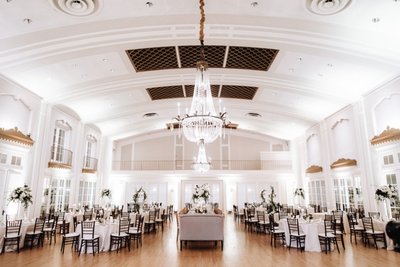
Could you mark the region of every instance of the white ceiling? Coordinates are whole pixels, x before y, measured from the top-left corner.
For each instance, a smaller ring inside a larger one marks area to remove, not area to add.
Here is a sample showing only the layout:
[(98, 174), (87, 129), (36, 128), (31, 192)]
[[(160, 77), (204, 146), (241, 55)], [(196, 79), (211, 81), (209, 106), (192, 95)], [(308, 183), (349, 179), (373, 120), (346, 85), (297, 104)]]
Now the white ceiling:
[[(152, 101), (144, 88), (182, 84), (194, 84), (194, 69), (180, 69), (142, 72), (136, 73), (124, 50), (153, 47), (188, 45), (198, 45), (199, 11), (197, 0), (153, 0), (151, 8), (142, 0), (40, 0), (36, 1), (16, 0), (1, 0), (0, 8), (0, 74), (36, 93), (49, 103), (65, 105), (75, 111), (85, 123), (92, 123), (100, 128), (103, 134), (115, 139), (162, 129), (177, 113), (177, 101), (184, 107), (190, 105), (190, 99), (176, 99)], [(316, 123), (394, 78), (400, 75), (400, 36), (397, 28), (400, 23), (400, 0), (258, 0), (255, 7), (248, 0), (205, 0), (205, 45), (243, 46), (280, 49), (279, 53), (268, 72), (230, 69), (210, 69), (211, 83), (216, 84), (232, 84), (260, 87), (253, 100), (222, 99), (230, 120), (239, 124), (239, 128), (285, 139), (292, 139)], [(70, 15), (56, 8), (61, 3), (71, 3), (78, 13), (87, 5), (94, 3), (94, 14), (83, 16)], [(318, 15), (309, 10), (308, 5), (320, 5), (322, 10), (330, 11), (346, 2), (350, 3), (341, 11), (331, 15)], [(261, 114), (261, 119), (245, 116), (249, 111)], [(159, 116), (144, 119), (143, 114), (155, 111)]]

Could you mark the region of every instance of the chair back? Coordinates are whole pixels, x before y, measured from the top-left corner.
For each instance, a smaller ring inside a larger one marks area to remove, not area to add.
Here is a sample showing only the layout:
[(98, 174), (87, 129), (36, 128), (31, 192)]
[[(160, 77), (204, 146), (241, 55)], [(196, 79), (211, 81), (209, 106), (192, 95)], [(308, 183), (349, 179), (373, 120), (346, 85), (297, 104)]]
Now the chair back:
[(154, 222), (156, 217), (156, 211), (154, 210), (150, 210), (149, 213), (149, 222)]
[(128, 219), (121, 218), (119, 221), (119, 235), (121, 235), (123, 233), (128, 233), (129, 231), (130, 225), (130, 221), (129, 217)]
[(327, 236), (329, 232), (330, 233), (334, 235), (336, 235), (336, 221), (334, 220), (329, 220), (325, 219), (324, 222), (324, 232), (325, 236)]
[(45, 224), (45, 220), (41, 218), (36, 218), (35, 221), (34, 230), (33, 228), (33, 233), (38, 233), (43, 232), (43, 229)]
[(270, 228), (270, 230), (273, 234), (274, 233), (276, 229), (275, 230), (274, 224), (275, 226), (275, 220), (273, 212), (272, 214), (269, 214), (268, 216)]
[(379, 219), (380, 217), (380, 212), (368, 212), (368, 216), (372, 218)]
[(53, 230), (56, 228), (58, 219), (58, 216), (54, 216), (53, 218), (46, 221), (45, 222), (45, 228), (49, 228)]
[(365, 231), (372, 231), (373, 234), (374, 232), (373, 222), (371, 217), (365, 217), (361, 219), (363, 220), (362, 221), (364, 228)]
[(353, 230), (355, 229), (355, 225), (359, 224), (357, 223), (355, 213), (351, 212), (350, 212), (346, 214), (348, 215), (347, 216), (350, 229)]
[(122, 212), (120, 216), (120, 218), (125, 220), (129, 220), (130, 216), (129, 212)]
[(58, 212), (54, 215), (58, 216), (58, 222), (61, 222), (59, 223), (63, 222), (63, 221), (65, 217), (65, 212)]
[(255, 208), (253, 207), (249, 208), (248, 209), (248, 217), (251, 218), (255, 217)]
[(299, 227), (298, 219), (287, 218), (287, 219), (289, 234), (300, 234)]
[(20, 235), (21, 226), (22, 224), (22, 220), (14, 220), (10, 221), (7, 221), (6, 224), (6, 228), (5, 237), (16, 236)]
[(284, 211), (282, 211), (278, 213), (279, 217), (279, 220), (284, 219), (286, 219), (288, 217), (288, 213)]
[(155, 211), (155, 219), (159, 219), (160, 217), (160, 208), (156, 208)]
[(82, 221), (81, 224), (81, 234), (82, 238), (92, 238), (94, 237), (95, 225), (95, 221)]
[(61, 233), (64, 235), (68, 234), (69, 232), (70, 225), (69, 222), (68, 222), (65, 220), (63, 220), (63, 222), (61, 226)]
[(257, 218), (258, 222), (264, 222), (265, 220), (265, 212), (263, 211), (257, 211)]
[(136, 229), (137, 233), (140, 233), (143, 227), (144, 216), (142, 215), (137, 215), (136, 217), (138, 218), (138, 222), (135, 229)]
[(93, 214), (91, 210), (88, 210), (84, 211), (83, 217), (83, 221), (92, 220), (92, 214)]

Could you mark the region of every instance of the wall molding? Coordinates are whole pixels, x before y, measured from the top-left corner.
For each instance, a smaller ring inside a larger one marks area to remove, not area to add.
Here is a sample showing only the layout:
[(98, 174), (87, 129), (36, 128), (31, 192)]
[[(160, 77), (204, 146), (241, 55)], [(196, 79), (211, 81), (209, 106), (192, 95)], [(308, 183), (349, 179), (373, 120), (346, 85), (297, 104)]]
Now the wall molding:
[(12, 128), (14, 129), (9, 129), (7, 130), (3, 128), (0, 128), (0, 140), (3, 140), (8, 141), (14, 143), (21, 144), (27, 146), (32, 147), (35, 141), (31, 138), (29, 134), (27, 135), (24, 134), (20, 131), (19, 131), (17, 127)]

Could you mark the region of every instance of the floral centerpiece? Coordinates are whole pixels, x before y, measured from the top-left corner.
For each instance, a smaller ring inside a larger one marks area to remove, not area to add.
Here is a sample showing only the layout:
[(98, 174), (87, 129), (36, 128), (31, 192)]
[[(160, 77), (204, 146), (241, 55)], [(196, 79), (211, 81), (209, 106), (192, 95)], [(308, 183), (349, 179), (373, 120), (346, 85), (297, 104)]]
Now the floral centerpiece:
[(147, 198), (147, 194), (145, 190), (144, 191), (143, 187), (140, 187), (133, 196), (133, 199), (134, 203), (138, 203), (141, 199), (143, 203), (144, 202), (145, 202)]
[(386, 199), (390, 200), (390, 202), (394, 203), (397, 199), (397, 191), (395, 186), (391, 185), (384, 185), (382, 186), (376, 190), (375, 195), (375, 199), (378, 201), (385, 201)]
[(274, 188), (273, 186), (269, 187), (271, 188), (271, 192), (268, 196), (269, 204), (271, 208), (272, 209), (267, 212), (272, 213), (276, 211), (278, 207), (277, 203), (275, 203), (274, 199), (276, 196), (276, 192), (275, 194)]
[(298, 196), (304, 199), (305, 197), (303, 188), (298, 188), (294, 191), (294, 195), (297, 196)]
[(211, 196), (210, 191), (209, 185), (208, 184), (204, 184), (200, 186), (199, 185), (195, 185), (194, 192), (192, 196), (192, 198), (193, 202), (197, 202), (202, 199), (203, 199), (205, 203), (207, 203), (210, 196)]
[(24, 187), (18, 187), (13, 190), (10, 195), (8, 199), (11, 202), (19, 202), (21, 203), (25, 210), (30, 206), (28, 205), (33, 203), (33, 197), (31, 191), (31, 189), (26, 185), (22, 186)]
[(103, 189), (101, 193), (101, 196), (102, 198), (105, 197), (111, 198), (111, 190), (109, 189)]
[(266, 201), (265, 195), (266, 191), (266, 189), (263, 189), (262, 191), (261, 189), (260, 196), (262, 200), (262, 203), (265, 203)]

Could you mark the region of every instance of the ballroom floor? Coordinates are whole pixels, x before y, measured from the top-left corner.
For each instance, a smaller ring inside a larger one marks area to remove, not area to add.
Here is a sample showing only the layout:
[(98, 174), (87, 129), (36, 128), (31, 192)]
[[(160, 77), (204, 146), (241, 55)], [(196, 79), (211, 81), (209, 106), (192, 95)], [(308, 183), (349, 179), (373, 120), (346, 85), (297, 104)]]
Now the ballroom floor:
[(315, 267), (320, 266), (372, 266), (383, 266), (387, 267), (400, 265), (400, 253), (370, 247), (364, 248), (362, 244), (351, 245), (346, 235), (346, 249), (339, 254), (335, 251), (330, 253), (302, 252), (293, 249), (289, 251), (283, 247), (271, 248), (269, 241), (270, 236), (248, 232), (244, 231), (243, 224), (235, 223), (232, 215), (227, 215), (226, 220), (224, 250), (220, 250), (220, 245), (215, 249), (211, 243), (191, 243), (180, 252), (176, 238), (176, 222), (165, 225), (164, 231), (151, 234), (144, 234), (143, 247), (139, 248), (133, 247), (130, 252), (124, 248), (121, 253), (111, 252), (104, 252), (99, 255), (84, 254), (80, 256), (67, 248), (64, 255), (60, 253), (60, 237), (55, 245), (45, 244), (43, 248), (25, 249), (18, 253), (10, 252), (0, 255), (0, 266), (22, 266), (26, 267), (33, 266), (49, 267), (60, 266), (179, 266), (265, 266), (273, 264), (277, 266)]

